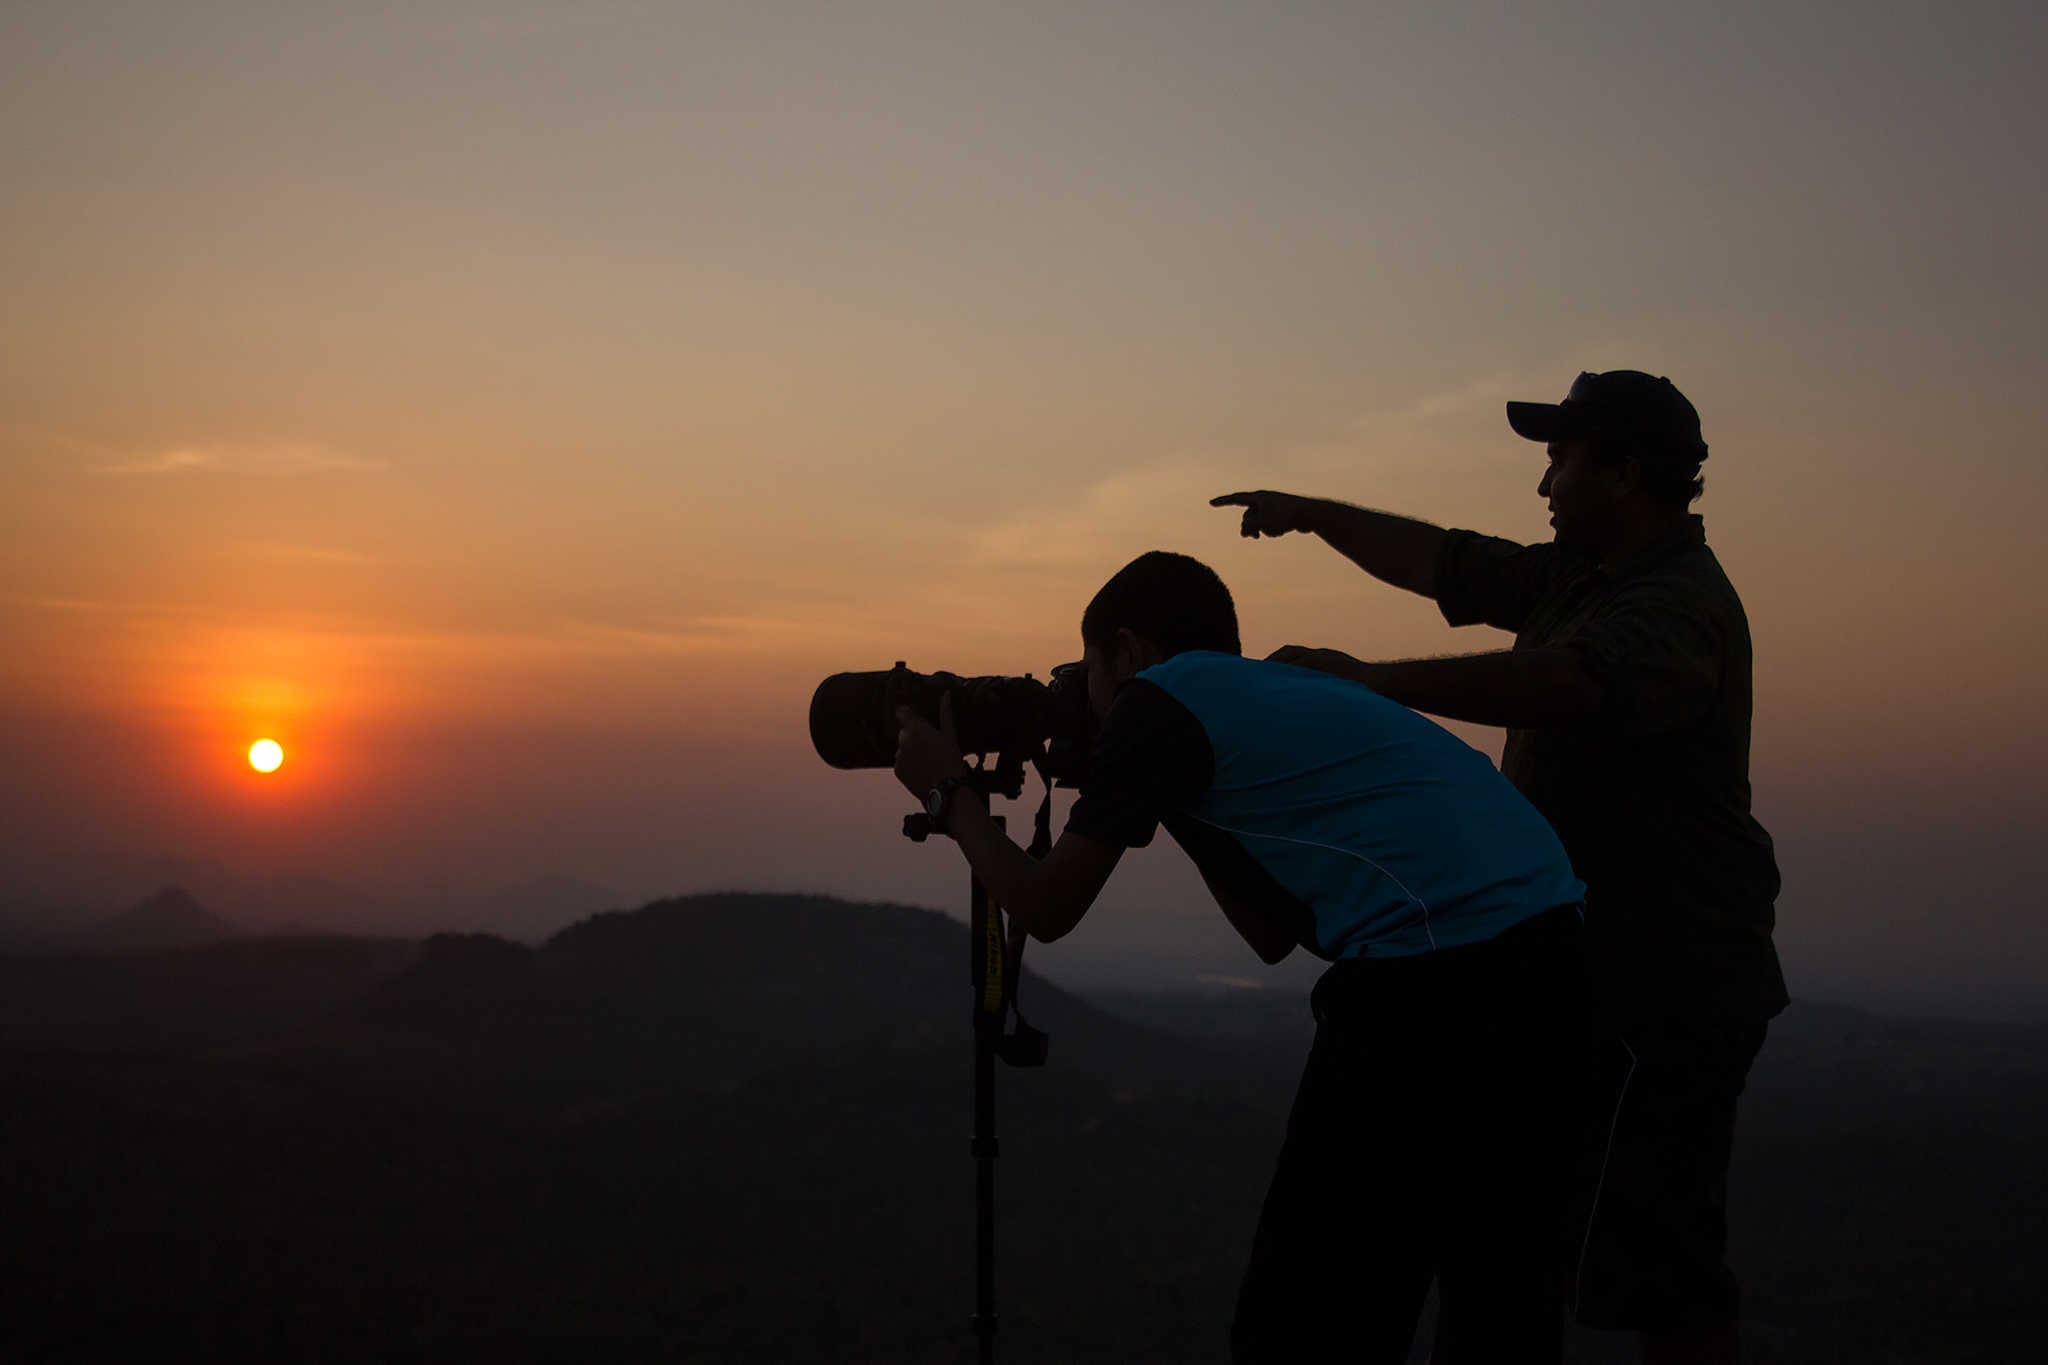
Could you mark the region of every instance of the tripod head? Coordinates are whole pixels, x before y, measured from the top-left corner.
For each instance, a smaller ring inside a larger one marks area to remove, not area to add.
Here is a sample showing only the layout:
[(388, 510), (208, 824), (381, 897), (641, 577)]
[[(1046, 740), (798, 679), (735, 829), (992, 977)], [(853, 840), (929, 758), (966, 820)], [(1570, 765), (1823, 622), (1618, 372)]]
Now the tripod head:
[[(1005, 753), (998, 756), (993, 765), (971, 766), (965, 785), (982, 796), (986, 803), (992, 806), (995, 795), (1015, 800), (1021, 795), (1025, 779), (1024, 759), (1013, 753)], [(904, 816), (902, 834), (914, 842), (923, 843), (935, 833), (940, 833), (926, 813), (921, 811)], [(1039, 849), (1035, 838), (1031, 856), (1042, 859), (1049, 845), (1049, 836), (1045, 850)], [(1003, 823), (1002, 817), (993, 815), (999, 826)], [(1049, 822), (1049, 809), (1042, 813)], [(1047, 802), (1049, 807), (1050, 788), (1048, 784)], [(974, 764), (982, 763), (978, 757)]]

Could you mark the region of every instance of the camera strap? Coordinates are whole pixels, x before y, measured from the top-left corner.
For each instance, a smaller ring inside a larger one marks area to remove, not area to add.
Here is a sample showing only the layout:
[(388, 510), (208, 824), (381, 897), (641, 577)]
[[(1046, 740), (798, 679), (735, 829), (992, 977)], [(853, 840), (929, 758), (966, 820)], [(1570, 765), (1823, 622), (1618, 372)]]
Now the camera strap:
[[(1021, 1067), (1043, 1066), (1049, 1050), (1049, 1036), (1030, 1025), (1022, 1014), (1018, 999), (1021, 982), (1024, 949), (1028, 935), (1013, 925), (1006, 944), (1002, 1007), (1005, 1019), (1014, 1017), (1015, 1025), (1000, 1036), (997, 1046), (998, 1054), (1009, 1065)], [(1045, 780), (1045, 793), (1034, 819), (1033, 837), (1025, 852), (1034, 860), (1043, 861), (1052, 847), (1051, 829), (1052, 784), (1049, 778)]]

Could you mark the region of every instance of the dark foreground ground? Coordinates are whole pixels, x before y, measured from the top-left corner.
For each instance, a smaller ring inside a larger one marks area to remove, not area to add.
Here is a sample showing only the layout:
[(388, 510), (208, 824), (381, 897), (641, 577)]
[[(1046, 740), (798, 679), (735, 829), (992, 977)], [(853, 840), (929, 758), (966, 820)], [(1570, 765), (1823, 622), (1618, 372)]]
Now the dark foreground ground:
[[(951, 1362), (971, 1359), (972, 1227), (965, 931), (937, 913), (800, 898), (713, 897), (588, 920), (534, 951), (494, 939), (246, 941), (165, 953), (0, 957), (0, 1361), (115, 1359), (152, 1355), (264, 1361), (427, 1359)], [(2035, 1361), (2038, 1288), (2048, 1274), (2048, 1037), (2025, 1029), (1893, 1021), (1802, 1003), (1780, 1020), (1754, 1077), (1735, 1172), (1734, 1240), (1757, 1362)], [(1308, 1029), (1303, 1002), (1238, 991), (1083, 1001), (1033, 981), (1028, 1012), (1054, 1035), (1053, 1067), (1001, 1074), (1001, 1353), (1004, 1362), (1221, 1361), (1232, 1292)], [(1626, 1359), (1589, 1337), (1573, 1343), (1578, 1360)]]

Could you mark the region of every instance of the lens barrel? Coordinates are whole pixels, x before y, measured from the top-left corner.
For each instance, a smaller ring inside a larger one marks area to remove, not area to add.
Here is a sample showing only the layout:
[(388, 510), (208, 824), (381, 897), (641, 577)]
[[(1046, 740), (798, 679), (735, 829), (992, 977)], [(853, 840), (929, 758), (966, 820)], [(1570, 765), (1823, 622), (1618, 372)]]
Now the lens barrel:
[(839, 673), (824, 679), (814, 693), (809, 712), (810, 732), (816, 753), (830, 765), (842, 769), (860, 769), (893, 766), (898, 728), (892, 698), (892, 681), (898, 672), (909, 672), (899, 664), (895, 670)]
[(1027, 676), (989, 676), (965, 678), (950, 673), (920, 674), (899, 663), (892, 670), (835, 674), (823, 680), (813, 694), (809, 716), (811, 738), (819, 756), (836, 769), (893, 767), (899, 728), (896, 709), (905, 706), (935, 725), (939, 722), (941, 701), (949, 695), (956, 736), (964, 753), (1000, 756), (1039, 764), (1052, 779), (1073, 779), (1086, 752), (1088, 716), (1085, 679), (1076, 664), (1055, 669), (1051, 686)]

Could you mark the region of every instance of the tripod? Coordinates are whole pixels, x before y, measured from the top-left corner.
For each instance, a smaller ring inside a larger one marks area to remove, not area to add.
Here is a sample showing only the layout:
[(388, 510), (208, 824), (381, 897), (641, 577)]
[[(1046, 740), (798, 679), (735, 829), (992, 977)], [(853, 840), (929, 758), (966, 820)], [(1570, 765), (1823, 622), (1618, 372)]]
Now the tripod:
[[(975, 1050), (974, 1128), (969, 1148), (976, 1164), (976, 1305), (973, 1319), (978, 1365), (993, 1365), (998, 1321), (995, 1309), (995, 1161), (1000, 1147), (995, 1132), (994, 1062), (999, 1058), (1015, 1067), (1044, 1066), (1050, 1039), (1017, 1016), (1017, 1030), (1005, 1033), (1006, 1017), (1015, 1010), (1018, 979), (1021, 974), (1023, 938), (1020, 934), (1013, 946), (1006, 942), (1002, 911), (991, 900), (979, 877), (971, 875), (969, 910), (970, 977), (973, 987), (973, 1030)], [(1021, 773), (1011, 774), (1000, 765), (994, 769), (976, 769), (969, 783), (987, 799), (996, 791), (1015, 797), (1021, 791)], [(1050, 847), (1050, 787), (1035, 821), (1034, 839), (1027, 851), (1033, 858), (1043, 858)], [(920, 813), (904, 817), (904, 836), (921, 843), (935, 831), (928, 817)], [(991, 815), (999, 830), (1006, 828), (1004, 817)]]

